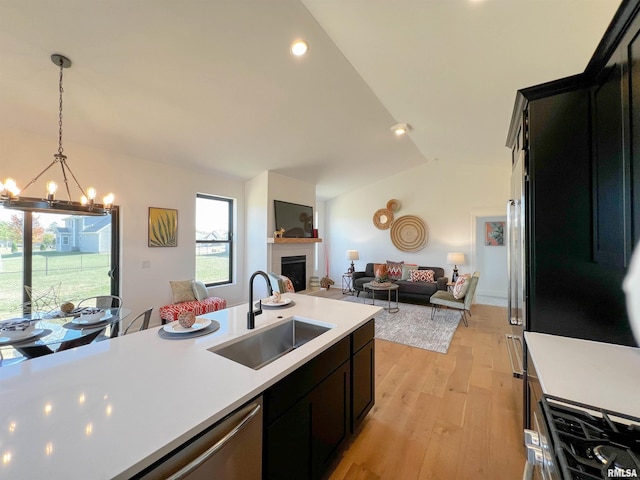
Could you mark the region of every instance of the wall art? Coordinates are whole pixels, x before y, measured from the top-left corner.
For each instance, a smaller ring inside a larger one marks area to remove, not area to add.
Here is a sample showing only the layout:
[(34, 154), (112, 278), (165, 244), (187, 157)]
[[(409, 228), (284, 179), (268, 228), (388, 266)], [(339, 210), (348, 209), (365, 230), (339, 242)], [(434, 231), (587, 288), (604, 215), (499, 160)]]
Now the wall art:
[(178, 215), (178, 211), (173, 209), (149, 207), (148, 240), (148, 247), (177, 247)]
[(504, 246), (504, 230), (505, 222), (501, 221), (499, 222), (485, 222), (485, 246)]

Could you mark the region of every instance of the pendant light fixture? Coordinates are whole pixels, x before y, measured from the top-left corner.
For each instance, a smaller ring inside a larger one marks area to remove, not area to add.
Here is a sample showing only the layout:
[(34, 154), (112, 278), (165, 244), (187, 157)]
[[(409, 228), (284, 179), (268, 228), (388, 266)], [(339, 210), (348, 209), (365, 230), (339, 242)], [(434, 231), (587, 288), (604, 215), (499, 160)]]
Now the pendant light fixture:
[[(88, 215), (107, 215), (113, 207), (114, 195), (110, 193), (104, 197), (102, 204), (95, 202), (96, 194), (95, 188), (90, 187), (85, 190), (80, 184), (67, 163), (67, 157), (64, 153), (62, 137), (63, 117), (63, 69), (71, 67), (71, 61), (65, 56), (58, 54), (52, 54), (51, 61), (60, 68), (59, 79), (59, 88), (58, 151), (54, 156), (54, 160), (28, 183), (22, 190), (19, 189), (15, 180), (7, 177), (0, 185), (0, 206), (12, 209), (27, 211), (37, 211), (59, 213), (82, 213)], [(60, 165), (63, 180), (68, 200), (62, 200), (56, 199), (56, 193), (58, 189), (58, 185), (55, 181), (51, 180), (46, 183), (46, 197), (37, 198), (20, 195), (34, 183), (46, 172), (56, 164)], [(81, 194), (80, 201), (72, 201), (67, 174), (70, 175)]]

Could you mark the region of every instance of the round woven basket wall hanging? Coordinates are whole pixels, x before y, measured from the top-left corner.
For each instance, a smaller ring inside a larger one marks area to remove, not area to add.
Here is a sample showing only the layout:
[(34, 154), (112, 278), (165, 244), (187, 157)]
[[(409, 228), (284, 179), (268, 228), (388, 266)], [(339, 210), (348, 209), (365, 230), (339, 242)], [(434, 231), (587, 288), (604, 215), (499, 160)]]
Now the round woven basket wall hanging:
[(412, 252), (420, 250), (426, 245), (427, 237), (427, 231), (426, 226), (422, 220), (418, 217), (410, 215), (406, 215), (396, 219), (393, 223), (390, 234), (392, 242), (399, 250), (403, 251)]
[(389, 229), (394, 220), (394, 216), (392, 211), (385, 208), (383, 208), (378, 210), (374, 213), (373, 220), (374, 225), (379, 229), (384, 230)]
[(399, 200), (395, 199), (390, 199), (387, 203), (386, 207), (393, 212), (398, 212), (400, 208), (400, 204)]

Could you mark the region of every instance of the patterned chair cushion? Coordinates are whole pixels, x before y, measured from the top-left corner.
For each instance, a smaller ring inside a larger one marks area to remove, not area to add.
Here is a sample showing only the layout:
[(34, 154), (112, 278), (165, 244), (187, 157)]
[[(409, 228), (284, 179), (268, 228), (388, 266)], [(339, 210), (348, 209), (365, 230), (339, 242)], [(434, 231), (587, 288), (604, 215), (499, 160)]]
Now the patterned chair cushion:
[(181, 313), (188, 311), (193, 312), (196, 316), (201, 315), (226, 308), (226, 300), (219, 297), (208, 297), (205, 299), (200, 301), (196, 300), (167, 305), (160, 307), (159, 312), (163, 323), (168, 322), (176, 321)]

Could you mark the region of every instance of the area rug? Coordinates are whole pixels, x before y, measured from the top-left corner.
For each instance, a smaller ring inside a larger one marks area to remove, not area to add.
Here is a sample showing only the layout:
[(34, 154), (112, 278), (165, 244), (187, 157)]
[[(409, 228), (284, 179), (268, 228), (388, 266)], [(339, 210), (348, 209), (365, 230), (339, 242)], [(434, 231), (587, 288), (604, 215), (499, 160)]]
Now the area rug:
[[(431, 317), (432, 307), (428, 306), (400, 303), (398, 313), (390, 313), (383, 309), (375, 319), (375, 337), (380, 339), (441, 353), (447, 353), (449, 346), (460, 320), (460, 314), (459, 310), (440, 309), (433, 321)], [(363, 303), (363, 297), (347, 296), (344, 301), (371, 305), (371, 298), (365, 298)], [(388, 302), (376, 299), (376, 306), (386, 306)], [(395, 306), (394, 301), (391, 306)]]

